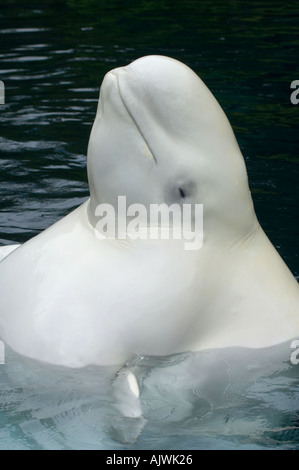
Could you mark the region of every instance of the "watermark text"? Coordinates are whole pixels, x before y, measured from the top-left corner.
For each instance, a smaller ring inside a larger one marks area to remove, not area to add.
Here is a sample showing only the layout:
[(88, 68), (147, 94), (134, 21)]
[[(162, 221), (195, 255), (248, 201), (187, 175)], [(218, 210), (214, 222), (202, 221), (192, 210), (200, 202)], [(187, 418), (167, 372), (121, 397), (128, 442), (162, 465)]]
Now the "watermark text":
[(5, 364), (5, 346), (3, 342), (3, 341), (0, 340), (0, 364)]
[(292, 80), (290, 87), (292, 89), (296, 89), (291, 93), (290, 98), (291, 102), (293, 105), (297, 105), (299, 102), (299, 80), (294, 80), (293, 82)]
[(203, 204), (175, 204), (168, 205), (164, 203), (160, 204), (150, 204), (148, 208), (142, 204), (136, 203), (127, 206), (126, 196), (118, 196), (118, 200), (117, 207), (106, 203), (100, 204), (96, 207), (95, 214), (98, 220), (95, 226), (96, 236), (100, 239), (120, 239), (142, 240), (147, 239), (154, 240), (163, 239), (184, 240), (184, 250), (199, 250), (203, 244)]
[(3, 81), (1, 79), (0, 81), (0, 104), (5, 104), (5, 86)]
[(290, 359), (293, 365), (298, 365), (299, 363), (299, 339), (295, 340), (293, 340), (290, 347), (291, 349), (295, 349), (294, 350), (291, 354), (291, 358)]

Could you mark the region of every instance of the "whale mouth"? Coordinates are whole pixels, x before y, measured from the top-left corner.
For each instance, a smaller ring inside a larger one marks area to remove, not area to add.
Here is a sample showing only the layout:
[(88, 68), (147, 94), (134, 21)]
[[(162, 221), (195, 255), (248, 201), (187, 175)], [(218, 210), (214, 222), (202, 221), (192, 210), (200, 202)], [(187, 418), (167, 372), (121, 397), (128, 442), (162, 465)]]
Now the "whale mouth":
[(117, 90), (117, 93), (123, 106), (143, 140), (147, 147), (152, 158), (156, 165), (158, 165), (157, 159), (151, 147), (135, 117), (129, 105), (126, 101), (124, 95), (125, 94), (122, 90), (120, 79), (122, 75), (127, 73), (123, 67), (114, 69), (106, 74), (106, 79), (111, 78), (114, 83)]

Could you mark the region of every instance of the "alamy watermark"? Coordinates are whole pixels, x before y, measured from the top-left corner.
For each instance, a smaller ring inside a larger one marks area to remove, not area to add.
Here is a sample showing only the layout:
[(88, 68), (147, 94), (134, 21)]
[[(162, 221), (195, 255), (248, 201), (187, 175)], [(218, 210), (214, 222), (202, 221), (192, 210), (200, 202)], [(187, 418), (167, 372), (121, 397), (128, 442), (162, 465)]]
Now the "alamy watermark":
[(291, 353), (290, 361), (291, 360), (292, 365), (298, 365), (299, 363), (299, 339), (297, 339), (292, 341), (290, 348), (295, 350)]
[(143, 240), (148, 239), (152, 240), (163, 239), (184, 240), (184, 250), (199, 250), (203, 244), (203, 204), (175, 204), (168, 205), (164, 203), (160, 204), (150, 204), (148, 209), (144, 204), (135, 203), (127, 206), (127, 201), (126, 196), (118, 196), (117, 208), (110, 204), (106, 203), (99, 204), (96, 208), (95, 213), (97, 220), (95, 227), (95, 233), (98, 239), (120, 239)]
[(293, 105), (297, 105), (299, 102), (299, 80), (294, 80), (293, 82), (292, 80), (290, 87), (292, 89), (296, 89), (291, 93), (290, 98), (291, 102)]
[(3, 81), (1, 79), (0, 81), (0, 104), (5, 104), (5, 86)]
[(0, 340), (0, 364), (5, 364), (5, 346), (3, 342), (3, 341)]

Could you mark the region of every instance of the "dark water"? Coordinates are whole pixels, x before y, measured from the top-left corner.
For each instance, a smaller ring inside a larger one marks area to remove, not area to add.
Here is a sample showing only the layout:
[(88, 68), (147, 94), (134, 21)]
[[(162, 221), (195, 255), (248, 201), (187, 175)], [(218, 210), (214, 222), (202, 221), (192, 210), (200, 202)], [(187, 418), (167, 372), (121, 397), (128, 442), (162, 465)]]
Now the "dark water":
[[(299, 47), (299, 4), (279, 1), (211, 1), (85, 0), (48, 0), (41, 2), (4, 1), (0, 5), (0, 78), (5, 84), (5, 103), (0, 108), (0, 244), (26, 241), (69, 212), (88, 197), (86, 170), (86, 152), (89, 135), (95, 114), (100, 84), (105, 73), (115, 67), (127, 64), (138, 57), (149, 54), (163, 54), (179, 59), (198, 73), (215, 95), (227, 114), (246, 160), (250, 183), (257, 214), (264, 229), (294, 274), (299, 277), (298, 211), (299, 193), (298, 187), (299, 165), (299, 105), (290, 104), (291, 82), (299, 79), (298, 53)], [(163, 441), (168, 448), (184, 441), (178, 430), (176, 440)], [(9, 448), (18, 446), (9, 433), (3, 438)], [(199, 445), (197, 440), (185, 440), (186, 448)], [(294, 446), (297, 438), (291, 431), (290, 446)], [(217, 446), (216, 441), (203, 441), (209, 447)], [(51, 447), (50, 441), (35, 446)], [(81, 446), (74, 439), (69, 446)], [(248, 445), (255, 445), (254, 434)], [(7, 430), (14, 424), (8, 419)], [(237, 437), (234, 446), (242, 445)], [(274, 442), (280, 442), (275, 435)]]

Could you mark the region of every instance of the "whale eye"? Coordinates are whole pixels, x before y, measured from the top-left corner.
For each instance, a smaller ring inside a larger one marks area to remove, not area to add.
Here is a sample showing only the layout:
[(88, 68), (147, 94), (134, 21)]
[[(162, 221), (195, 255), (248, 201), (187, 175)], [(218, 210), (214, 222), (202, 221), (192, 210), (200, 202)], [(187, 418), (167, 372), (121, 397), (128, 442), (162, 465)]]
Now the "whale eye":
[(179, 190), (180, 197), (183, 199), (186, 197), (185, 191), (180, 187)]
[(184, 178), (179, 178), (184, 181), (176, 181), (172, 184), (170, 183), (165, 186), (164, 193), (164, 201), (168, 204), (178, 203), (179, 204), (185, 204), (189, 202), (192, 204), (195, 191), (195, 183), (194, 183), (188, 179)]

